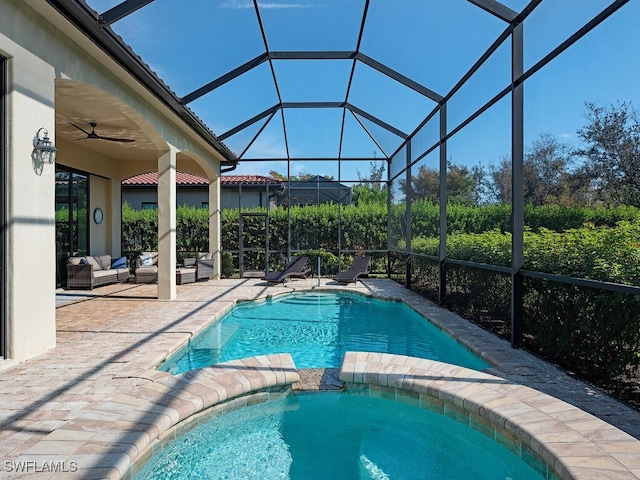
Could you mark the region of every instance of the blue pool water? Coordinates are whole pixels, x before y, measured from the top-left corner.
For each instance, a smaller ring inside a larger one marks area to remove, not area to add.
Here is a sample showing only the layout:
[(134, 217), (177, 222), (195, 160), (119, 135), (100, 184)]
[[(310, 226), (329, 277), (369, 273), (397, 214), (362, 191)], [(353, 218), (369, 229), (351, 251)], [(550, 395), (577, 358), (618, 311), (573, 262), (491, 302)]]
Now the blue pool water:
[(161, 369), (173, 373), (179, 373), (225, 361), (253, 356), (278, 353), (290, 353), (297, 368), (340, 367), (345, 351), (366, 351), (406, 355), (441, 361), (478, 370), (488, 368), (488, 364), (402, 302), (385, 301), (348, 293), (303, 292), (277, 297), (272, 300), (239, 304), (227, 315), (193, 340), (187, 349), (168, 359)]
[(519, 457), (486, 436), (457, 421), (421, 408), (381, 399), (345, 394), (322, 393), (289, 397), (243, 408), (203, 423), (158, 452), (134, 478), (138, 480), (227, 479), (288, 479), (318, 480), (365, 479), (528, 480), (542, 480), (542, 476)]

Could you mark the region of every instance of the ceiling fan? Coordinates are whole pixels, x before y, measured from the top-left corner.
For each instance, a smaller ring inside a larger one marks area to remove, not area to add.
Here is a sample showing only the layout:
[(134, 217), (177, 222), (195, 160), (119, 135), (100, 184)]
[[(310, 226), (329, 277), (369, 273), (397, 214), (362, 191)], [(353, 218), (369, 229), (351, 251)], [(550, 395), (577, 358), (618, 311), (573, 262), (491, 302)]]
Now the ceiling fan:
[(71, 125), (85, 133), (88, 136), (77, 140), (96, 139), (115, 142), (135, 142), (135, 140), (133, 139), (118, 138), (108, 137), (101, 136), (94, 132), (97, 125), (97, 123), (93, 122), (88, 123), (92, 128), (91, 133), (85, 130), (79, 126), (71, 122), (70, 123)]

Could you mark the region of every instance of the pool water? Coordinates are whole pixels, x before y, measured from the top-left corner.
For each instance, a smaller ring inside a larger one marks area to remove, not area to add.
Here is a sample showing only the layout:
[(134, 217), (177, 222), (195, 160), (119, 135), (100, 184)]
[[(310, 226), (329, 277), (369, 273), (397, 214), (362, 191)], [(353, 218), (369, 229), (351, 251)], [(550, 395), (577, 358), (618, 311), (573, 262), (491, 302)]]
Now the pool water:
[(285, 295), (267, 301), (240, 303), (227, 315), (193, 340), (187, 349), (179, 352), (168, 360), (160, 369), (173, 373), (179, 373), (234, 359), (277, 353), (290, 353), (297, 368), (340, 367), (345, 351), (363, 351), (399, 354), (441, 361), (478, 370), (489, 368), (488, 364), (402, 302), (387, 301), (346, 293), (303, 292)]
[(340, 393), (323, 393), (293, 396), (243, 408), (222, 416), (208, 420), (159, 451), (134, 478), (138, 480), (209, 479), (292, 479), (317, 480), (363, 479), (532, 480), (544, 478), (519, 457), (493, 440), (463, 424), (442, 415), (417, 407), (382, 399)]

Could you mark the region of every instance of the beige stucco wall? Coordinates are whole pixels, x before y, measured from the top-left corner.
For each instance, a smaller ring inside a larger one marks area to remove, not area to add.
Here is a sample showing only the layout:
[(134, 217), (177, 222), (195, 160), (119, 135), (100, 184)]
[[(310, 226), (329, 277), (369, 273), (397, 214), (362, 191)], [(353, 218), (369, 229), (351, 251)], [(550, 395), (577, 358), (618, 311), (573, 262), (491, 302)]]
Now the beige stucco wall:
[[(111, 206), (109, 202), (109, 185), (110, 181), (104, 178), (96, 176), (90, 176), (90, 193), (89, 201), (90, 209), (88, 213), (89, 219), (89, 226), (90, 254), (97, 255), (112, 254), (108, 247), (109, 239), (108, 234), (111, 221)], [(97, 208), (101, 208), (104, 213), (104, 221), (100, 224), (96, 224), (93, 219), (93, 211)]]
[[(104, 224), (96, 225), (90, 216), (90, 250), (91, 254), (110, 253), (117, 256), (120, 252), (120, 181), (130, 175), (158, 169), (158, 160), (129, 163), (124, 159), (109, 159), (55, 136), (55, 80), (70, 79), (83, 82), (110, 94), (129, 109), (132, 120), (142, 128), (158, 149), (158, 159), (167, 151), (178, 152), (178, 161), (184, 161), (189, 169), (215, 179), (219, 174), (219, 154), (136, 81), (130, 78), (101, 51), (72, 27), (42, 0), (0, 0), (0, 53), (8, 59), (7, 185), (7, 250), (6, 254), (8, 335), (7, 342), (9, 360), (18, 362), (55, 347), (55, 276), (56, 272), (54, 206), (54, 165), (47, 165), (40, 171), (35, 171), (31, 162), (32, 140), (39, 127), (46, 127), (59, 150), (59, 163), (90, 173), (90, 215), (98, 205), (105, 213)], [(163, 289), (167, 298), (175, 297), (175, 286), (165, 273)], [(211, 240), (217, 246), (219, 238)], [(5, 360), (1, 368), (10, 363)]]
[(55, 68), (38, 57), (37, 53), (19, 44), (20, 35), (9, 37), (4, 33), (35, 32), (35, 37), (41, 36), (39, 30), (23, 14), (24, 8), (15, 8), (15, 3), (2, 1), (0, 8), (0, 53), (8, 58), (9, 82), (8, 90), (7, 199), (7, 252), (6, 259), (7, 287), (7, 352), (10, 359), (21, 360), (55, 347), (55, 277), (54, 198), (54, 165), (46, 165), (39, 174), (34, 169), (31, 158), (33, 148), (32, 140), (39, 127), (48, 128), (50, 138), (54, 136), (54, 88)]

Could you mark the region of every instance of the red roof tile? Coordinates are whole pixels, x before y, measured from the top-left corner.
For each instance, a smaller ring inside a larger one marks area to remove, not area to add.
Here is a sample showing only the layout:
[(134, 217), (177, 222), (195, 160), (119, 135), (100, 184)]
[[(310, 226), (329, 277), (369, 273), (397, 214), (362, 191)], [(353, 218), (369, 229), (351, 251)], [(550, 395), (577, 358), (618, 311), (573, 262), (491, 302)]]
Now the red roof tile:
[[(279, 184), (283, 182), (273, 177), (254, 175), (223, 175), (221, 178), (221, 184), (235, 184), (252, 185)], [(134, 176), (124, 180), (121, 184), (131, 186), (142, 186), (146, 185), (150, 186), (157, 185), (158, 181), (158, 176), (157, 171)], [(208, 185), (208, 180), (202, 177), (182, 172), (176, 172), (176, 185)]]

